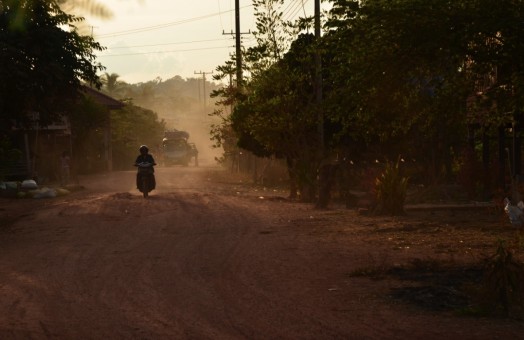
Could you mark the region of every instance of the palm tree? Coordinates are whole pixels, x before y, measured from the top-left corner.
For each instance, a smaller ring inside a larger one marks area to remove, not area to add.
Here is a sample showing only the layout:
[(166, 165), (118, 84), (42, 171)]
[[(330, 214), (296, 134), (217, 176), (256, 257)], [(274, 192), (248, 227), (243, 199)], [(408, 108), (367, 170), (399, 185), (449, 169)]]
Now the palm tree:
[(110, 96), (115, 97), (119, 97), (123, 89), (123, 84), (125, 84), (117, 79), (121, 76), (115, 73), (110, 74), (106, 72), (102, 78), (102, 82), (104, 87), (104, 89)]

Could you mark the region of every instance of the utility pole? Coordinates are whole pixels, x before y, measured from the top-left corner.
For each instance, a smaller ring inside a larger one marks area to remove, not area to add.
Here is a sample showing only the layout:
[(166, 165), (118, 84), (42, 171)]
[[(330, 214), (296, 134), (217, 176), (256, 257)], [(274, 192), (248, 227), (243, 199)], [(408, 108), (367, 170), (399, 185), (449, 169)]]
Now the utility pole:
[[(252, 32), (246, 33), (241, 33), (240, 26), (240, 9), (239, 0), (235, 0), (235, 33), (231, 32), (231, 35), (235, 35), (236, 59), (236, 77), (237, 91), (240, 91), (243, 81), (242, 63), (241, 44), (241, 34), (249, 34)], [(240, 156), (242, 153), (240, 152), (238, 156), (238, 171), (240, 171)], [(233, 104), (230, 110), (233, 111)], [(223, 34), (227, 34), (224, 31)]]
[[(238, 33), (239, 28), (237, 28), (237, 32), (230, 31), (232, 32), (226, 34), (224, 30), (222, 35), (235, 35), (236, 43), (235, 42), (236, 52), (236, 67), (237, 87), (239, 87), (240, 88), (242, 80), (243, 75), (242, 74), (242, 62), (241, 47), (240, 38), (242, 34), (251, 34), (251, 31)], [(237, 26), (239, 27), (239, 22)]]
[(317, 113), (318, 126), (319, 148), (318, 153), (319, 157), (318, 180), (318, 197), (316, 207), (323, 209), (328, 207), (331, 185), (332, 168), (325, 156), (324, 116), (322, 106), (322, 68), (320, 46), (321, 39), (320, 10), (320, 0), (315, 0), (314, 26), (316, 46), (315, 57), (315, 94)]
[(243, 77), (242, 66), (241, 43), (241, 34), (251, 34), (250, 30), (248, 33), (241, 33), (240, 28), (240, 11), (239, 0), (235, 0), (235, 28), (236, 32), (226, 33), (223, 30), (223, 34), (228, 34), (235, 35), (236, 59), (237, 86), (240, 89)]
[[(198, 72), (194, 71), (194, 74), (202, 74), (203, 78), (203, 97), (204, 109), (206, 106), (206, 93), (205, 89), (206, 83), (206, 77), (205, 79), (206, 74), (212, 74), (213, 72), (214, 71), (208, 72), (201, 72), (203, 71)], [(200, 90), (200, 87), (199, 88)]]
[(320, 48), (319, 46), (321, 37), (320, 20), (320, 0), (315, 0), (314, 19), (314, 28), (315, 38), (317, 45), (315, 55), (315, 82), (316, 98), (316, 102), (318, 113), (318, 127), (319, 139), (320, 155), (322, 159), (324, 156), (324, 119), (323, 112), (321, 108), (322, 100), (322, 85), (322, 65), (321, 61)]
[(240, 88), (242, 83), (242, 58), (240, 44), (241, 31), (240, 30), (240, 9), (239, 0), (235, 0), (235, 27), (236, 33), (235, 37), (236, 51), (236, 56), (237, 78), (237, 87)]
[(91, 38), (93, 38), (94, 30), (94, 28), (98, 28), (98, 26), (94, 26), (93, 25), (89, 26), (91, 29)]

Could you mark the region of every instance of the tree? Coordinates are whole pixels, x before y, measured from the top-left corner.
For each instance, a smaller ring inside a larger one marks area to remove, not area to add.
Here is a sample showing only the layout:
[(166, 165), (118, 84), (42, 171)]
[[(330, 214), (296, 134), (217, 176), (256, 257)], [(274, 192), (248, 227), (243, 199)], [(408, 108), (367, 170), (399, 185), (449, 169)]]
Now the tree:
[(258, 72), (266, 70), (273, 64), (281, 59), (283, 55), (289, 48), (291, 43), (298, 33), (297, 28), (291, 23), (284, 21), (282, 9), (283, 11), (284, 0), (254, 0), (253, 3), (255, 13), (256, 25), (256, 30), (253, 34), (257, 43), (255, 46), (248, 48), (245, 54), (246, 67), (255, 77)]
[(74, 105), (83, 81), (98, 87), (102, 85), (96, 73), (104, 68), (96, 61), (94, 51), (104, 49), (90, 37), (82, 36), (78, 33), (74, 24), (83, 19), (64, 13), (55, 1), (47, 0), (5, 0), (0, 5), (0, 62), (3, 66), (0, 70), (0, 107), (2, 128), (8, 128), (15, 122), (20, 125), (28, 125), (31, 121), (28, 114), (37, 111), (40, 125), (46, 125), (52, 122)]
[[(295, 198), (299, 187), (301, 198), (310, 201), (314, 196), (315, 168), (317, 161), (314, 157), (316, 135), (311, 132), (316, 130), (316, 125), (311, 123), (311, 83), (310, 69), (312, 64), (309, 48), (311, 37), (307, 35), (301, 36), (297, 42), (292, 42), (295, 37), (297, 27), (306, 27), (304, 23), (295, 27), (290, 23), (285, 22), (282, 15), (283, 0), (262, 0), (254, 2), (257, 30), (254, 34), (258, 44), (245, 52), (245, 69), (250, 72), (251, 77), (241, 89), (235, 89), (232, 85), (214, 93), (213, 96), (226, 98), (218, 103), (232, 107), (232, 113), (229, 117), (220, 109), (213, 113), (222, 119), (221, 124), (213, 127), (212, 133), (216, 144), (232, 149), (230, 144), (233, 136), (237, 137), (237, 146), (261, 157), (279, 157), (286, 158), (291, 181), (290, 196)], [(216, 79), (223, 79), (233, 74), (232, 61), (217, 69)]]
[(218, 118), (218, 122), (211, 125), (210, 136), (211, 134), (211, 139), (214, 143), (213, 147), (218, 148), (222, 147), (224, 151), (224, 155), (220, 161), (225, 161), (228, 157), (234, 153), (236, 154), (237, 144), (236, 136), (231, 126), (230, 114), (236, 101), (238, 89), (233, 83), (233, 75), (235, 72), (235, 61), (232, 59), (225, 62), (225, 64), (217, 67), (216, 70), (217, 72), (213, 74), (213, 79), (220, 81), (226, 78), (229, 78), (229, 85), (221, 87), (212, 91), (210, 97), (213, 98), (217, 98), (215, 110), (209, 115)]
[[(461, 164), (459, 157), (465, 149), (475, 147), (471, 126), (485, 136), (483, 143), (489, 143), (489, 137), (496, 136), (508, 126), (517, 131), (523, 120), (523, 67), (524, 1), (471, 0), (456, 2), (437, 0), (430, 3), (419, 0), (386, 0), (335, 1), (328, 24), (330, 30), (323, 40), (330, 59), (325, 68), (326, 113), (330, 123), (340, 128), (338, 147), (352, 153), (352, 157), (392, 158), (399, 154), (416, 159), (424, 168), (420, 177), (428, 184), (438, 183), (443, 179), (451, 179), (454, 164)], [(504, 164), (504, 154), (497, 155)], [(516, 142), (522, 134), (515, 132)], [(485, 150), (482, 158), (489, 159)]]
[(140, 145), (147, 144), (152, 154), (159, 150), (165, 129), (165, 122), (159, 119), (157, 114), (153, 111), (129, 104), (122, 109), (111, 113), (112, 138), (113, 148), (113, 160), (115, 168), (124, 169), (128, 169), (131, 163), (130, 161), (135, 159)]
[(453, 147), (459, 147), (464, 144), (466, 132), (466, 98), (473, 90), (473, 83), (464, 71), (471, 35), (467, 29), (471, 15), (469, 8), (462, 3), (451, 3), (447, 0), (435, 1), (430, 4), (417, 0), (404, 0), (386, 1), (376, 0), (372, 1), (335, 1), (328, 26), (332, 29), (325, 38), (325, 44), (332, 53), (327, 75), (330, 91), (326, 91), (328, 117), (342, 127), (341, 136), (356, 141), (361, 145), (360, 154), (371, 151), (377, 151), (388, 158), (392, 158), (399, 154), (409, 155), (425, 164), (427, 177), (436, 180), (440, 177), (443, 163), (449, 163)]
[(315, 98), (313, 88), (314, 68), (312, 48), (314, 40), (313, 35), (300, 35), (283, 58), (264, 71), (259, 73), (246, 85), (245, 96), (237, 104), (231, 116), (231, 124), (238, 137), (238, 145), (243, 148), (259, 156), (273, 156), (285, 158), (287, 162), (291, 181), (290, 192), (290, 197), (296, 197), (296, 188), (300, 191), (301, 200), (312, 201), (315, 197), (316, 170), (319, 163), (318, 156), (316, 151), (318, 143), (317, 124), (317, 116), (314, 107)]
[(84, 95), (78, 98), (74, 111), (72, 110), (70, 116), (72, 145), (74, 152), (72, 156), (76, 173), (90, 173), (106, 169), (106, 164), (102, 159), (104, 152), (104, 130), (107, 125), (109, 117), (109, 110), (104, 106), (98, 103), (91, 97)]
[(125, 84), (117, 79), (121, 76), (115, 73), (110, 74), (106, 72), (102, 78), (101, 80), (103, 85), (103, 89), (108, 95), (112, 97), (121, 98), (121, 94), (124, 90), (123, 85)]

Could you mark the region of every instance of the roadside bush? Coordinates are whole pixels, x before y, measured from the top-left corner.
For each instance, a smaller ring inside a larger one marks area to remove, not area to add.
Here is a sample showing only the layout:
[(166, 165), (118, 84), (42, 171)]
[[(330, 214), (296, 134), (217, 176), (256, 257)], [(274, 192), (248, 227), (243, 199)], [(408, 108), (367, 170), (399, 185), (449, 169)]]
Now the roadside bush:
[(400, 162), (400, 156), (395, 163), (387, 162), (384, 170), (380, 176), (375, 181), (375, 192), (377, 205), (374, 210), (375, 213), (382, 214), (398, 215), (404, 213), (404, 204), (406, 199), (408, 182), (408, 178), (401, 176), (399, 164)]
[(503, 241), (500, 241), (495, 254), (488, 259), (485, 266), (484, 277), (482, 283), (482, 304), (485, 310), (494, 314), (498, 314), (502, 313), (505, 317), (518, 315), (522, 316), (524, 305), (524, 266), (519, 260), (514, 257), (512, 252), (508, 249)]

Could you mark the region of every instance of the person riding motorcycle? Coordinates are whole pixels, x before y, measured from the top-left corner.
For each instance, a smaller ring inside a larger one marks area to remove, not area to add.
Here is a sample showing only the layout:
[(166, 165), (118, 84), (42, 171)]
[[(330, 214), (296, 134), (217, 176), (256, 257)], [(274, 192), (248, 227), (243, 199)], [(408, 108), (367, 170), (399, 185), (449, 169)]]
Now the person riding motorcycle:
[[(148, 163), (152, 164), (153, 166), (157, 164), (156, 163), (153, 157), (149, 152), (149, 148), (145, 145), (141, 145), (139, 149), (140, 155), (137, 157), (134, 165), (137, 166), (141, 163), (145, 162)], [(155, 189), (156, 185), (156, 182), (154, 174), (154, 169), (152, 166), (152, 173), (150, 174), (151, 178), (151, 190)], [(138, 189), (140, 188), (141, 174), (140, 172), (137, 172), (136, 183)]]

